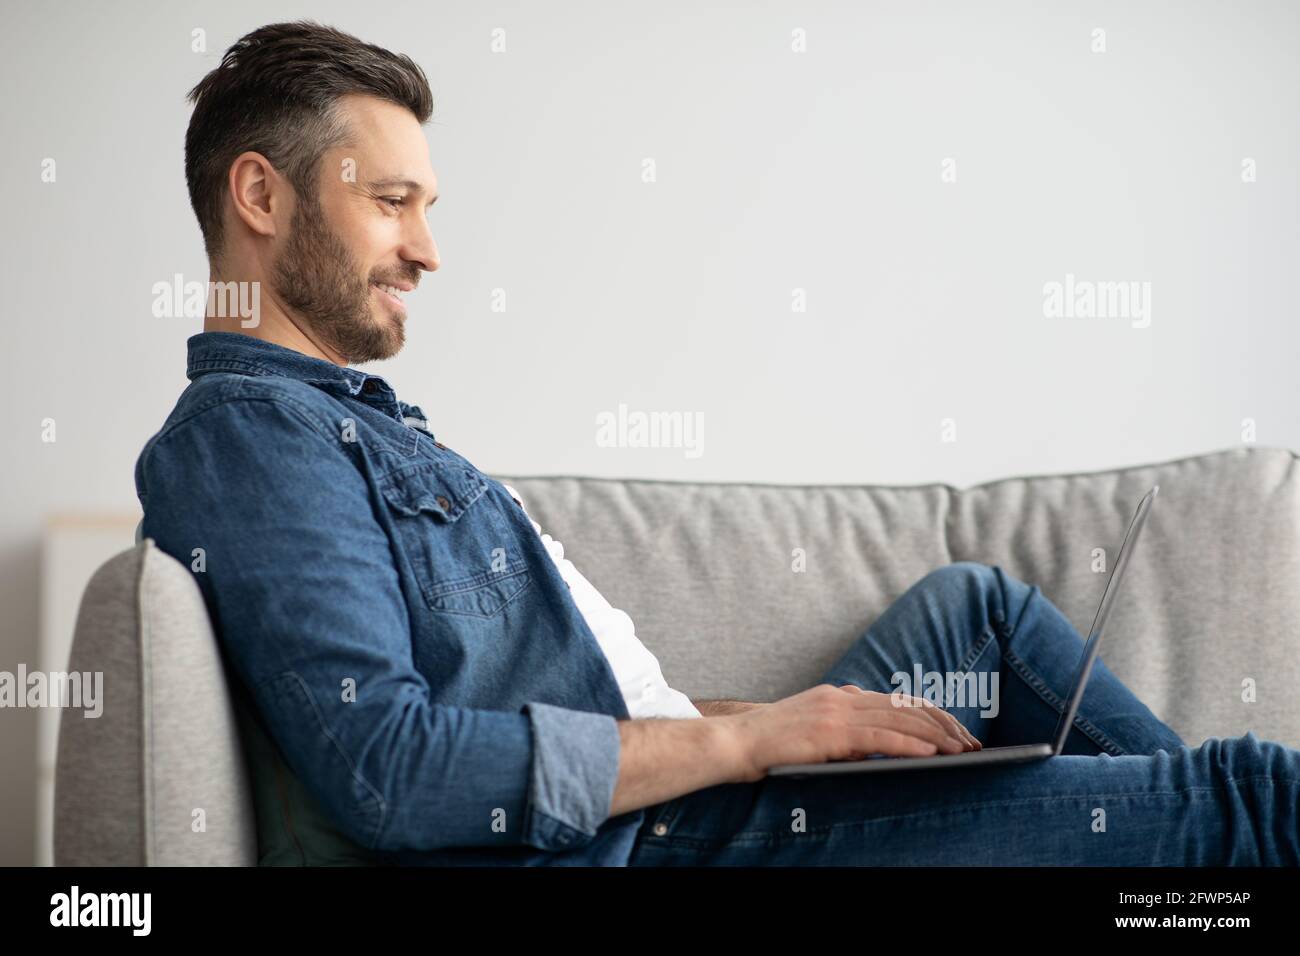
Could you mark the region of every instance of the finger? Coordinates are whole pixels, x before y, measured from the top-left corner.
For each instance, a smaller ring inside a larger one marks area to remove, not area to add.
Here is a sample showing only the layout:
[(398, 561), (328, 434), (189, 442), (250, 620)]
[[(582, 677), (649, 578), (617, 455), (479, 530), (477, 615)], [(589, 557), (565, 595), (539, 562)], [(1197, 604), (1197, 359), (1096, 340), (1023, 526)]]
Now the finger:
[(951, 735), (940, 725), (919, 712), (906, 709), (878, 709), (867, 713), (867, 723), (877, 726), (884, 726), (931, 742), (946, 752), (960, 752), (966, 749), (962, 739)]
[(973, 748), (977, 750), (982, 749), (982, 742), (959, 720), (957, 720), (957, 725), (966, 738), (971, 744)]
[(874, 701), (879, 706), (906, 711), (919, 715), (930, 721), (945, 734), (958, 742), (962, 750), (980, 748), (978, 742), (973, 740), (956, 718), (931, 701), (895, 691), (887, 695), (878, 695)]
[(892, 729), (876, 726), (858, 727), (852, 738), (855, 749), (865, 754), (884, 753), (894, 755), (934, 755), (938, 748), (932, 743)]
[[(870, 706), (911, 707), (931, 720), (943, 730), (945, 734), (957, 740), (962, 750), (971, 749), (975, 750), (982, 749), (982, 744), (968, 732), (962, 723), (954, 716), (931, 701), (896, 691), (888, 694), (860, 691)], [(843, 685), (845, 689), (853, 685)]]
[(975, 749), (982, 749), (982, 745), (955, 716), (932, 701), (925, 698), (920, 698), (909, 695), (898, 694), (890, 696), (896, 699), (901, 698), (904, 705), (917, 707), (925, 714), (942, 723), (947, 732), (955, 736)]

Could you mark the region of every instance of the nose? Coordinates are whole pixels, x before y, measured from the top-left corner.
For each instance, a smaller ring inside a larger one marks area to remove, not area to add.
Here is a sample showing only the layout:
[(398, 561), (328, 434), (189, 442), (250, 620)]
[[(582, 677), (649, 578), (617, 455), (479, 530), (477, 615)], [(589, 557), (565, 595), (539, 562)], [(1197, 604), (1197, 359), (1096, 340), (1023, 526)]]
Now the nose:
[(416, 223), (407, 231), (403, 247), (399, 253), (404, 260), (415, 263), (424, 271), (433, 272), (439, 268), (440, 259), (437, 245), (433, 237), (426, 217), (411, 217)]

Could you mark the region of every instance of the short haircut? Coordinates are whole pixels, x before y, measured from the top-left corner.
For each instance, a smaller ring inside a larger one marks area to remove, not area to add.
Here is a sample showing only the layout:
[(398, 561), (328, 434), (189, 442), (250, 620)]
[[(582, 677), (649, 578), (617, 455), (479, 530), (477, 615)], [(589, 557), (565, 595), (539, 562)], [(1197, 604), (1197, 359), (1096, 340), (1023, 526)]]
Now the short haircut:
[(429, 119), (434, 105), (427, 78), (415, 61), (309, 19), (264, 26), (242, 37), (225, 52), (221, 64), (206, 75), (186, 96), (194, 105), (185, 140), (185, 173), (191, 203), (198, 220), (209, 260), (218, 261), (223, 245), (222, 212), (231, 162), (245, 151), (259, 152), (289, 181), (301, 201), (314, 202), (317, 197), (319, 159), (325, 151), (350, 142), (350, 132), (336, 104), (346, 94), (369, 94), (409, 109), (422, 125)]

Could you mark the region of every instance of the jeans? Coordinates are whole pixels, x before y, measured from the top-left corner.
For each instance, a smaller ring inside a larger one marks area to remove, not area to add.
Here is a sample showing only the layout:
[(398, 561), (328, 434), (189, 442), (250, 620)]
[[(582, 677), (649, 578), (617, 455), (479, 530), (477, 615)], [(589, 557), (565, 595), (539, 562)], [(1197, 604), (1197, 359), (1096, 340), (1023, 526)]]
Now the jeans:
[[(873, 865), (1297, 866), (1300, 862), (1300, 751), (1254, 736), (1210, 739), (1190, 748), (1098, 659), (1061, 754), (1032, 763), (759, 780), (711, 786), (649, 807), (628, 865)], [(897, 689), (890, 676), (916, 670), (972, 674), (999, 690), (997, 712), (969, 696), (939, 700), (985, 747), (1052, 742), (1080, 661), (1085, 640), (1038, 588), (1022, 583), (997, 566), (960, 561), (934, 570), (903, 593), (821, 680), (887, 693)]]

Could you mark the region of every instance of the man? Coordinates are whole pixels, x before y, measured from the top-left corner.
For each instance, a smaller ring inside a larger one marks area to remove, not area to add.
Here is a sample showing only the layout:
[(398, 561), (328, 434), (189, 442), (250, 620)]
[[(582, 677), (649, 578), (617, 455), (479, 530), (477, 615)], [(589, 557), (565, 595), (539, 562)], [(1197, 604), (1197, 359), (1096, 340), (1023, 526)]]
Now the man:
[[(190, 94), (195, 106), (186, 140), (186, 178), (216, 284), (258, 289), (254, 320), (214, 307), (188, 346), (189, 385), (136, 464), (145, 535), (195, 572), (230, 669), (253, 768), (262, 863), (480, 864), (1148, 862), (1295, 862), (1300, 753), (1251, 737), (1187, 748), (1099, 662), (1063, 757), (1031, 766), (798, 780), (764, 777), (772, 765), (891, 755), (946, 753), (1049, 737), (1083, 645), (1068, 621), (1037, 591), (993, 567), (963, 563), (939, 569), (908, 590), (817, 686), (775, 703), (690, 701), (668, 686), (626, 617), (597, 593), (528, 514), (521, 499), (436, 438), (422, 410), (399, 399), (385, 380), (349, 366), (394, 356), (405, 342), (405, 296), (440, 265), (427, 217), (438, 191), (421, 128), (433, 109), (426, 78), (411, 60), (305, 21), (264, 27), (239, 40)], [(926, 670), (998, 675), (1005, 690), (998, 717), (881, 691), (916, 661)], [(1115, 806), (1115, 835), (1097, 838), (1095, 809)], [(1250, 827), (1260, 814), (1276, 815), (1275, 826)]]

